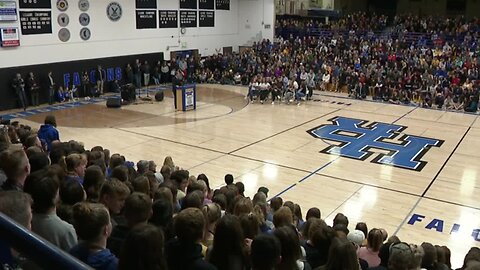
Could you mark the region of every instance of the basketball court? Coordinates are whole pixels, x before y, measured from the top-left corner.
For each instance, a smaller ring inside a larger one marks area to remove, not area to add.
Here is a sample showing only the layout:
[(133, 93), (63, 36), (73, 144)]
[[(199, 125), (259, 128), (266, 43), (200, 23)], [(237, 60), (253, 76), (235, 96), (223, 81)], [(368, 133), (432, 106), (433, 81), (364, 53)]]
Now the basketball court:
[[(480, 246), (480, 202), (477, 197), (480, 190), (476, 175), (480, 173), (480, 152), (475, 149), (480, 143), (480, 121), (476, 115), (362, 101), (316, 94), (313, 100), (299, 105), (249, 103), (245, 99), (246, 87), (211, 85), (198, 85), (197, 111), (175, 112), (170, 90), (163, 102), (124, 106), (120, 109), (107, 109), (104, 102), (55, 111), (62, 141), (75, 140), (84, 142), (87, 149), (99, 145), (126, 156), (131, 162), (146, 159), (162, 164), (165, 156), (171, 155), (176, 164), (196, 175), (203, 172), (209, 177), (212, 188), (221, 187), (225, 173), (233, 173), (235, 180), (244, 182), (247, 196), (252, 196), (261, 185), (270, 188), (269, 197), (280, 196), (285, 200), (291, 200), (301, 205), (304, 215), (309, 208), (316, 206), (321, 210), (323, 218), (330, 224), (336, 213), (341, 212), (349, 217), (351, 230), (360, 221), (366, 222), (369, 228), (383, 227), (391, 234), (397, 234), (403, 241), (421, 244), (424, 240), (439, 245), (447, 245), (452, 251), (452, 267), (460, 267), (464, 256), (471, 246)], [(50, 111), (19, 120), (36, 128)], [(384, 127), (384, 133), (380, 132), (380, 126)]]

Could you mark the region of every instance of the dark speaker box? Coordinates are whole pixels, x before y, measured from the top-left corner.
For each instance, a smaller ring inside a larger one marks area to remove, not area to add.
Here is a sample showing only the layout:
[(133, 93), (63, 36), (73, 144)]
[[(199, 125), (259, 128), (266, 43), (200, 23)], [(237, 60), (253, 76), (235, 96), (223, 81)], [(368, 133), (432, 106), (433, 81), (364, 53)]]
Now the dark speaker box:
[(158, 101), (163, 101), (164, 97), (164, 92), (162, 91), (160, 91), (156, 93), (155, 96), (155, 100)]
[(111, 97), (107, 98), (106, 106), (109, 108), (120, 108), (122, 104), (121, 98), (117, 97)]
[(134, 85), (132, 84), (127, 84), (122, 87), (121, 94), (122, 99), (128, 102), (132, 102), (136, 100), (136, 89)]

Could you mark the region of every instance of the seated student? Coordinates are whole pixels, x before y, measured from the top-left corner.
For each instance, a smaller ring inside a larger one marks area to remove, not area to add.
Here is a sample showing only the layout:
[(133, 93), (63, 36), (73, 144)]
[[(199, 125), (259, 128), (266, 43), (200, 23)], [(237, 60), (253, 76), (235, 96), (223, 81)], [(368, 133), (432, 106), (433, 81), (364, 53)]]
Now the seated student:
[(242, 83), (241, 78), (242, 80), (240, 73), (238, 72), (236, 72), (233, 78), (234, 82), (234, 84), (240, 85)]
[(8, 190), (12, 190), (23, 191), (24, 184), (26, 179), (30, 172), (30, 166), (29, 161), (23, 149), (11, 146), (10, 148), (0, 154), (0, 167), (4, 173), (7, 178), (1, 187), (1, 190), (7, 191)]
[(250, 260), (251, 258), (251, 270), (272, 270), (277, 269), (277, 267), (281, 261), (281, 245), (279, 240), (275, 236), (265, 234), (261, 234), (254, 239), (251, 245)]
[(107, 242), (107, 247), (111, 252), (117, 256), (121, 255), (120, 254), (121, 248), (131, 229), (137, 225), (142, 224), (146, 224), (152, 214), (152, 202), (149, 196), (145, 194), (137, 192), (134, 192), (128, 196), (128, 197), (125, 201), (124, 211), (124, 215), (127, 223), (126, 225), (119, 225), (113, 228), (112, 232)]
[(65, 251), (67, 251), (77, 244), (77, 236), (75, 230), (72, 225), (60, 219), (56, 213), (56, 206), (59, 200), (59, 184), (56, 179), (49, 177), (45, 177), (40, 179), (36, 178), (29, 178), (25, 185), (25, 191), (31, 195), (33, 199), (33, 208), (32, 231), (43, 237), (45, 239)]
[(177, 199), (180, 203), (185, 196), (186, 190), (188, 183), (189, 174), (187, 171), (183, 170), (178, 170), (173, 172), (170, 176), (170, 178), (174, 184), (178, 191), (177, 195)]
[(31, 148), (31, 149), (27, 155), (30, 154), (29, 158), (29, 162), (31, 167), (30, 172), (32, 173), (38, 171), (43, 170), (48, 168), (50, 164), (50, 160), (47, 154), (43, 152), (31, 153), (30, 151), (34, 149), (38, 150), (40, 148), (35, 147)]
[(110, 221), (110, 215), (104, 205), (95, 203), (80, 202), (73, 207), (73, 214), (74, 226), (79, 238), (79, 244), (74, 247), (70, 250), (70, 254), (90, 266), (97, 270), (116, 270), (118, 266), (118, 258), (109, 251), (106, 247), (107, 239), (112, 230), (112, 225)]
[(300, 86), (295, 93), (295, 100), (297, 101), (297, 105), (299, 105), (301, 100), (304, 100), (308, 90), (306, 85), (305, 82), (302, 82)]
[(153, 225), (157, 226), (164, 232), (164, 236), (166, 241), (167, 242), (175, 237), (173, 230), (173, 206), (172, 208), (171, 197), (170, 200), (166, 199), (161, 199), (155, 200), (152, 206), (152, 216), (149, 222)]
[(303, 246), (306, 253), (306, 257), (307, 261), (312, 268), (313, 269), (320, 266), (326, 264), (328, 256), (329, 249), (332, 241), (336, 236), (335, 232), (331, 227), (327, 226), (325, 222), (321, 219), (311, 218), (309, 221), (308, 240)]
[(263, 78), (259, 84), (258, 87), (260, 91), (260, 101), (262, 105), (267, 98), (270, 93), (271, 89), (270, 90), (271, 86), (269, 82), (268, 83), (266, 78)]
[(288, 104), (292, 102), (295, 95), (295, 93), (298, 89), (298, 83), (293, 79), (289, 81), (289, 82), (284, 93), (284, 98), (287, 103)]
[(124, 242), (119, 260), (118, 270), (130, 270), (134, 269), (143, 270), (167, 270), (164, 252), (164, 236), (161, 229), (149, 224), (141, 224), (132, 229)]
[(57, 91), (57, 100), (58, 102), (62, 102), (66, 101), (67, 96), (67, 92), (64, 90), (63, 86), (59, 86), (58, 90)]
[[(19, 225), (28, 230), (31, 230), (32, 210), (31, 212), (32, 200), (29, 194), (19, 191), (4, 191), (0, 192), (0, 212), (9, 217)], [(30, 263), (16, 251), (10, 248), (7, 243), (0, 239), (0, 252), (2, 252), (2, 256), (0, 256), (0, 265), (5, 268), (1, 269), (29, 269), (26, 264)]]
[(77, 89), (75, 85), (71, 85), (73, 86), (71, 88), (67, 87), (66, 87), (64, 91), (64, 95), (65, 101), (74, 101), (74, 95), (77, 90)]
[(100, 167), (96, 165), (90, 165), (85, 171), (83, 186), (85, 190), (87, 197), (87, 201), (92, 202), (98, 202), (102, 186), (105, 182), (106, 181), (104, 173)]
[(63, 220), (69, 223), (69, 224), (73, 224), (73, 207), (76, 203), (81, 202), (86, 200), (86, 195), (85, 191), (80, 183), (76, 181), (66, 181), (61, 184), (60, 191), (59, 193), (61, 202), (57, 208), (57, 215)]
[(201, 242), (204, 234), (205, 224), (205, 219), (201, 210), (194, 208), (187, 208), (179, 213), (174, 220), (174, 227), (177, 237), (168, 242), (166, 246), (165, 252), (167, 260), (168, 269), (186, 269), (197, 270), (217, 269), (216, 267), (208, 263), (203, 259)]
[(224, 177), (224, 181), (227, 186), (234, 185), (233, 182), (234, 184), (234, 178), (232, 174), (226, 174)]
[[(122, 182), (116, 179), (112, 179), (105, 182), (101, 188), (100, 193), (99, 202), (103, 204), (108, 210), (111, 216), (119, 215), (124, 206), (125, 201), (128, 196), (130, 192), (129, 188)], [(114, 227), (118, 224), (112, 217), (112, 226)]]
[(87, 162), (87, 160), (85, 156), (81, 154), (70, 154), (65, 158), (65, 162), (67, 167), (67, 176), (65, 177), (65, 181), (76, 181), (80, 183), (81, 184), (83, 184)]
[(248, 243), (241, 226), (240, 220), (237, 216), (231, 215), (225, 215), (219, 221), (215, 229), (215, 235), (212, 246), (209, 250), (207, 260), (214, 265), (220, 270), (239, 269), (248, 269), (249, 262), (248, 261)]
[(282, 81), (280, 77), (276, 79), (275, 80), (273, 83), (271, 88), (272, 104), (275, 104), (276, 99), (277, 100), (281, 101), (282, 89)]
[(368, 264), (370, 268), (379, 266), (381, 261), (379, 256), (379, 252), (384, 240), (384, 236), (380, 229), (375, 228), (370, 230), (367, 237), (367, 246), (360, 248), (357, 252), (358, 258), (365, 260)]
[(254, 98), (258, 96), (259, 92), (258, 86), (259, 88), (259, 82), (258, 84), (257, 79), (258, 78), (254, 77), (251, 82), (248, 89), (248, 94), (247, 96), (253, 104), (254, 100)]

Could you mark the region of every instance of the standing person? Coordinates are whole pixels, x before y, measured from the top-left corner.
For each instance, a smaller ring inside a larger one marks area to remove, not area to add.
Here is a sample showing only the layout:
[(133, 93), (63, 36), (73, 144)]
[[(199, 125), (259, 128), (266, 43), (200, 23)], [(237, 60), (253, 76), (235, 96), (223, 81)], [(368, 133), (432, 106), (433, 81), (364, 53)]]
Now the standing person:
[(52, 71), (49, 71), (48, 73), (48, 77), (49, 95), (49, 103), (51, 106), (54, 102), (55, 98), (55, 85), (56, 85), (53, 78), (53, 74)]
[(99, 64), (95, 73), (96, 82), (97, 86), (97, 93), (101, 95), (103, 95), (103, 94), (104, 76), (102, 68)]
[(20, 73), (17, 73), (14, 79), (13, 78), (12, 86), (14, 89), (18, 98), (19, 98), (20, 103), (24, 110), (25, 111), (27, 107), (27, 100), (25, 92), (25, 83)]
[(159, 67), (157, 66), (155, 66), (154, 69), (152, 76), (152, 78), (154, 82), (155, 85), (159, 85), (160, 83), (160, 76)]
[(80, 96), (82, 97), (86, 97), (84, 98), (89, 99), (91, 93), (90, 92), (90, 79), (87, 71), (84, 71), (82, 74), (81, 83), (81, 87)]
[(39, 88), (40, 88), (36, 79), (33, 72), (30, 72), (27, 81), (27, 87), (30, 93), (31, 99), (31, 105), (34, 106), (38, 106), (39, 104)]
[(129, 84), (133, 84), (134, 82), (134, 73), (131, 65), (129, 64), (128, 63), (125, 69), (126, 79), (126, 83)]
[(163, 61), (162, 65), (161, 66), (161, 83), (164, 84), (168, 82), (169, 82), (169, 78), (170, 76), (169, 72), (170, 72), (169, 66), (168, 66), (166, 61)]
[(135, 63), (133, 67), (134, 81), (134, 82), (137, 89), (141, 88), (141, 64), (138, 58), (137, 60), (136, 58)]
[(149, 61), (145, 61), (143, 65), (142, 66), (142, 70), (144, 81), (144, 86), (148, 86), (150, 82), (150, 66), (148, 62)]
[(47, 145), (47, 150), (51, 152), (51, 148), (52, 142), (56, 141), (60, 141), (58, 129), (57, 131), (56, 127), (57, 125), (55, 116), (51, 115), (47, 115), (44, 121), (44, 125), (41, 126), (38, 132), (38, 136), (42, 143)]
[(172, 90), (174, 98), (174, 103), (175, 109), (177, 109), (176, 96), (176, 87), (178, 86), (182, 86), (183, 84), (183, 79), (184, 79), (182, 71), (180, 69), (176, 71), (175, 75), (172, 80)]

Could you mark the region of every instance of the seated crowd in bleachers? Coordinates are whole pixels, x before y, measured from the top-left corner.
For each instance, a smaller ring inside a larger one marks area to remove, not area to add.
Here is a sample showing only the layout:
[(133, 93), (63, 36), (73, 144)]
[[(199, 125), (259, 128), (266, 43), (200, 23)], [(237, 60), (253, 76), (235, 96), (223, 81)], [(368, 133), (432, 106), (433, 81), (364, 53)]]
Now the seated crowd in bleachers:
[[(303, 216), (300, 205), (277, 196), (272, 198), (267, 187), (260, 187), (256, 194), (244, 194), (244, 185), (227, 172), (224, 178), (225, 185), (213, 190), (206, 174), (196, 176), (181, 168), (168, 156), (159, 168), (154, 161), (141, 160), (135, 164), (126, 160), (121, 154), (111, 154), (109, 150), (97, 145), (88, 151), (77, 141), (61, 142), (54, 116), (48, 116), (39, 131), (16, 122), (0, 127), (0, 211), (46, 240), (97, 270), (130, 269), (205, 269), (238, 270), (305, 269), (352, 270), (381, 269), (404, 270), (414, 269), (443, 270), (452, 269), (449, 249), (418, 240), (416, 244), (405, 243), (395, 236), (390, 237), (380, 224), (349, 224), (348, 217), (338, 212), (331, 225), (323, 220), (320, 208), (310, 208)], [(35, 263), (8, 248), (8, 244), (1, 240), (1, 255), (3, 269), (39, 269)], [(466, 256), (462, 270), (480, 269), (480, 248), (472, 247)]]
[[(393, 18), (374, 15), (368, 16), (364, 13), (356, 13), (324, 25), (312, 19), (284, 19), (277, 22), (277, 37), (275, 41), (264, 40), (254, 44), (251, 50), (243, 51), (239, 54), (214, 55), (199, 60), (178, 58), (170, 61), (169, 68), (182, 70), (187, 81), (201, 83), (206, 82), (213, 83), (250, 85), (249, 97), (255, 95), (262, 102), (271, 97), (272, 102), (286, 94), (293, 93), (293, 97), (312, 95), (314, 90), (346, 91), (354, 98), (365, 98), (370, 95), (373, 99), (398, 104), (411, 104), (426, 107), (432, 107), (473, 112), (478, 110), (479, 86), (480, 46), (478, 42), (480, 34), (480, 20), (467, 20), (461, 17), (450, 19), (435, 17), (418, 18), (414, 16), (397, 16)], [(310, 29), (306, 35), (302, 32), (305, 28)], [(267, 84), (266, 90), (258, 84)]]

